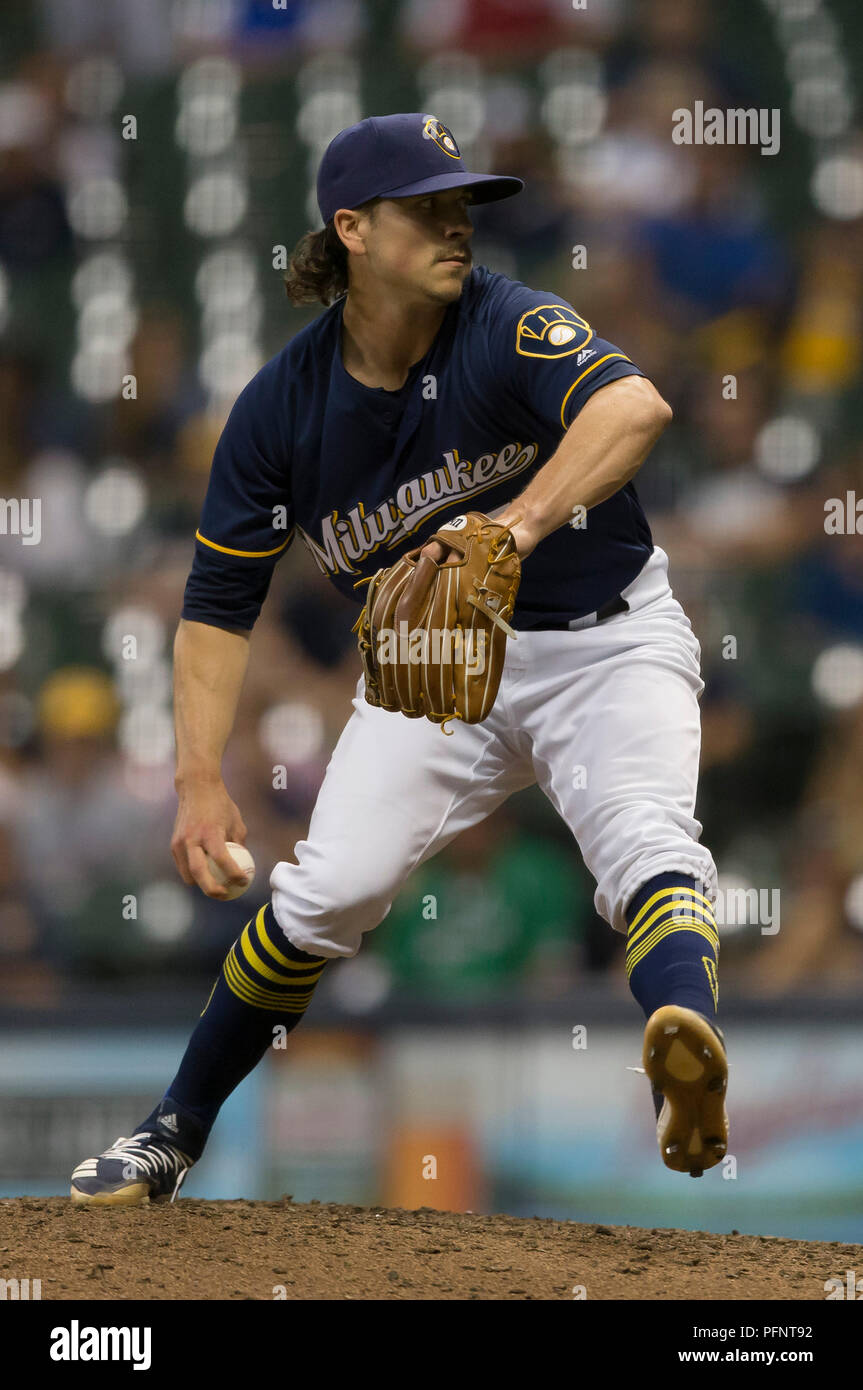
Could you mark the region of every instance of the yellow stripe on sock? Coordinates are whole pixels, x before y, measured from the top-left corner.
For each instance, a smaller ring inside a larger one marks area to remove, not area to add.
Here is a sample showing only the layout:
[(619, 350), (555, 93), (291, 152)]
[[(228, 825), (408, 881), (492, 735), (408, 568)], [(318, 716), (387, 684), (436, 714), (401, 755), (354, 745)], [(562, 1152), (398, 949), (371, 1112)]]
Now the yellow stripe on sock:
[(223, 968), (226, 982), (233, 993), (244, 1001), (257, 1007), (279, 1012), (304, 1012), (314, 992), (314, 986), (301, 992), (279, 992), (266, 990), (255, 985), (247, 978), (238, 965), (232, 952), (227, 957)]
[(635, 967), (660, 941), (673, 932), (684, 930), (696, 932), (704, 937), (718, 954), (719, 947), (718, 941), (703, 924), (693, 919), (684, 922), (680, 919), (674, 919), (655, 928), (649, 937), (642, 941), (634, 952), (627, 952), (626, 957), (627, 973), (628, 977)]
[[(699, 902), (693, 902), (691, 898), (675, 898), (670, 902), (665, 902), (642, 923), (640, 911), (627, 933), (627, 942), (637, 941), (654, 922), (659, 922), (660, 918), (680, 913), (681, 908), (686, 912), (699, 912), (706, 924), (716, 930), (716, 918), (710, 908), (702, 908)], [(645, 903), (647, 909), (650, 903)], [(677, 892), (682, 891), (677, 887)]]
[(637, 955), (640, 959), (660, 937), (666, 927), (671, 926), (679, 926), (689, 930), (696, 930), (710, 942), (717, 957), (720, 949), (720, 944), (718, 936), (710, 926), (698, 918), (678, 916), (664, 919), (654, 926), (650, 933), (635, 946), (631, 943), (627, 943), (626, 954), (627, 959)]
[(314, 991), (314, 986), (301, 992), (285, 993), (267, 990), (252, 983), (233, 959), (229, 967), (226, 961), (226, 978), (230, 975), (229, 984), (237, 985), (237, 991), (242, 990), (250, 1001), (254, 1000), (264, 1006), (277, 1009), (286, 1008), (290, 1009), (295, 1005), (304, 1007), (309, 1001)]
[(718, 1010), (718, 997), (719, 993), (718, 984), (718, 978), (716, 962), (706, 956), (702, 956), (702, 961), (709, 983), (714, 1003), (714, 1008)]
[(312, 963), (297, 963), (297, 967), (307, 972), (314, 970), (314, 974), (304, 973), (301, 978), (286, 979), (284, 974), (271, 969), (258, 955), (251, 941), (250, 928), (251, 924), (247, 924), (240, 938), (240, 946), (243, 955), (250, 966), (262, 977), (277, 983), (285, 987), (292, 988), (296, 985), (311, 985), (317, 982), (323, 969), (323, 965), (318, 966)]
[(203, 1010), (202, 1011), (200, 1017), (203, 1017), (213, 997), (219, 981), (218, 976), (211, 990)]
[(291, 1014), (303, 1015), (311, 999), (304, 999), (299, 1002), (289, 1004), (282, 1000), (274, 1001), (260, 997), (242, 981), (234, 978), (227, 979), (228, 986), (232, 993), (243, 1002), (253, 1007), (280, 1015)]
[(679, 911), (671, 911), (681, 907), (688, 909), (690, 905), (681, 901), (676, 901), (667, 908), (661, 908), (648, 919), (639, 929), (636, 933), (628, 938), (626, 950), (630, 954), (635, 946), (656, 930), (657, 926), (669, 921), (675, 921), (687, 925), (695, 923), (703, 927), (712, 935), (718, 952), (719, 946), (719, 938), (715, 924), (700, 917), (693, 917)]
[(677, 894), (689, 894), (704, 903), (708, 913), (713, 919), (713, 911), (709, 900), (696, 890), (692, 889), (685, 885), (679, 885), (666, 888), (658, 891), (644, 904), (628, 928), (630, 934), (636, 929), (647, 912), (662, 898)]
[(255, 922), (260, 943), (272, 958), (280, 964), (293, 971), (300, 971), (311, 968), (317, 961), (326, 962), (326, 957), (314, 957), (311, 961), (301, 962), (291, 959), (278, 950), (269, 937), (264, 926), (264, 917), (267, 904), (263, 904), (256, 917)]

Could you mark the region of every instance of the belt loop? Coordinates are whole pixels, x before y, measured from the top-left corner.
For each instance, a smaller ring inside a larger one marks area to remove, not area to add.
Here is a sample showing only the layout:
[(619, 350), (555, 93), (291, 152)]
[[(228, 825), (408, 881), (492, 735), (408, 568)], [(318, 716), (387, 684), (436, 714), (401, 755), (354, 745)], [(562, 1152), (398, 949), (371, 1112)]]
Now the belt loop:
[(622, 594), (618, 594), (598, 611), (597, 616), (597, 623), (602, 622), (611, 617), (629, 611), (629, 605), (627, 600), (623, 598)]

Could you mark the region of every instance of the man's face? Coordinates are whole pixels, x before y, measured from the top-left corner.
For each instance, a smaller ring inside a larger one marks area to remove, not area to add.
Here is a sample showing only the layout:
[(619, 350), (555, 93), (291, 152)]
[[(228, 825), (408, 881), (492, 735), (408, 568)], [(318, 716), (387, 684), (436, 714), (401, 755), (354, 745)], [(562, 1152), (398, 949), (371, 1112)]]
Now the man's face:
[(474, 231), (467, 212), (471, 197), (469, 189), (457, 188), (441, 192), (396, 199), (383, 199), (372, 209), (364, 230), (365, 257), (362, 274), (368, 273), (384, 287), (401, 292), (412, 292), (419, 297), (447, 305), (458, 299), (471, 266), (470, 239)]

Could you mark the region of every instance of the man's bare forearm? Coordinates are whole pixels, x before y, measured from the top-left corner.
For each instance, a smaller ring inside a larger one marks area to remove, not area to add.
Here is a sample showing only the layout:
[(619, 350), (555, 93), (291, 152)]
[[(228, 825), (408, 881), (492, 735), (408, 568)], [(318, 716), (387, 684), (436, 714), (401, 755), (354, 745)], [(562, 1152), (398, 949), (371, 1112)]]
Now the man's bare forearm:
[(220, 779), (223, 754), (234, 723), (249, 658), (249, 634), (236, 629), (229, 631), (206, 624), (181, 619), (174, 642), (174, 711), (176, 746), (176, 766), (175, 783), (178, 787), (191, 781)]
[(652, 385), (644, 378), (629, 376), (601, 388), (587, 401), (555, 453), (537, 473), (522, 494), (493, 515), (503, 524), (510, 525), (522, 555), (528, 554), (540, 540), (572, 519), (575, 507), (592, 508), (613, 495), (633, 477), (670, 420), (672, 411)]

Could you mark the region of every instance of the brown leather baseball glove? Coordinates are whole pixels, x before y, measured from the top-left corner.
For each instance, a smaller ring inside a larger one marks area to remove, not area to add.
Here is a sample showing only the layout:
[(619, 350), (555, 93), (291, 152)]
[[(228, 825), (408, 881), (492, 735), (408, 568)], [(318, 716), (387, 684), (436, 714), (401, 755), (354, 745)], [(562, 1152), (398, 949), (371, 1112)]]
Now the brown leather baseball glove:
[[(370, 704), (414, 718), (423, 717), (443, 725), (454, 718), (477, 724), (486, 718), (495, 702), (503, 667), (507, 637), (517, 637), (507, 620), (512, 616), (521, 575), (520, 558), (511, 532), (479, 512), (470, 512), (445, 523), (440, 530), (388, 568), (379, 570), (369, 582), (364, 608), (355, 626), (365, 677), (365, 697)], [(456, 550), (457, 558), (438, 563), (420, 551), (432, 541), (440, 542), (446, 554)]]

